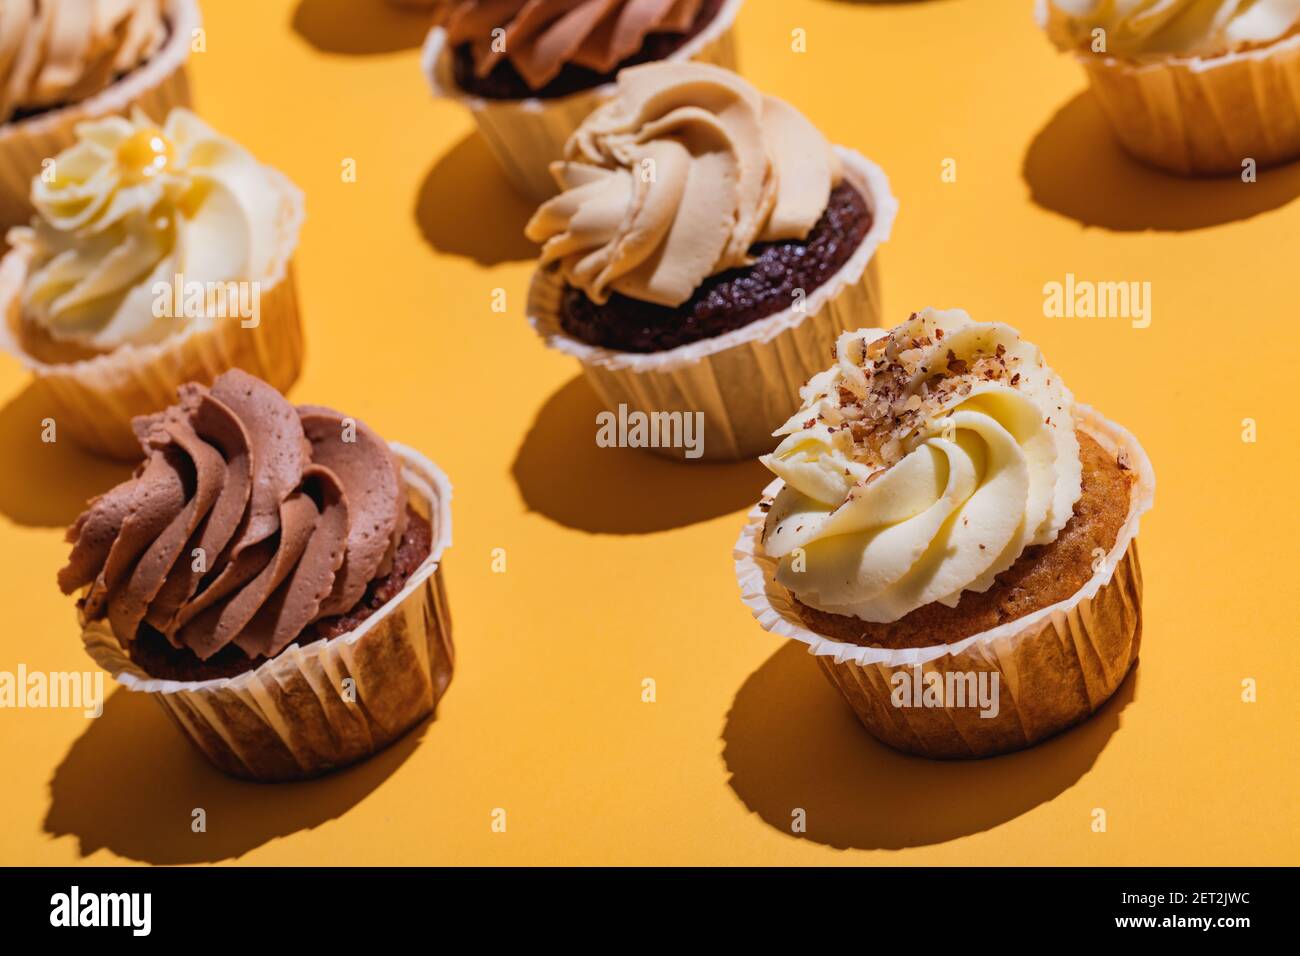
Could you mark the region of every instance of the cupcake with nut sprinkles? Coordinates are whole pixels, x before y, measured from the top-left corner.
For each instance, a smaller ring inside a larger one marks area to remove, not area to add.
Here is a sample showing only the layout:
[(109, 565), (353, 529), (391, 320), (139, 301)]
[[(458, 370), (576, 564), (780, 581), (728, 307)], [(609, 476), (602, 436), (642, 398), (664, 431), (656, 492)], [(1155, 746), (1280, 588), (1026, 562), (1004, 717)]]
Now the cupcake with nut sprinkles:
[[(1144, 451), (1131, 434), (1075, 400), (1058, 373), (1010, 325), (972, 321), (964, 312), (925, 310), (891, 331), (845, 332), (836, 347), (836, 364), (806, 384), (802, 407), (779, 432), (782, 442), (762, 461), (776, 476), (737, 542), (734, 559), (744, 601), (768, 631), (805, 643), (869, 731), (896, 748), (935, 757), (983, 756), (1029, 746), (1086, 718), (1112, 695), (1137, 660), (1141, 633), (1141, 578), (1136, 545), (1139, 518), (1153, 504), (1154, 474)], [(996, 688), (992, 704), (940, 697), (933, 705), (917, 706), (897, 688), (908, 681)]]

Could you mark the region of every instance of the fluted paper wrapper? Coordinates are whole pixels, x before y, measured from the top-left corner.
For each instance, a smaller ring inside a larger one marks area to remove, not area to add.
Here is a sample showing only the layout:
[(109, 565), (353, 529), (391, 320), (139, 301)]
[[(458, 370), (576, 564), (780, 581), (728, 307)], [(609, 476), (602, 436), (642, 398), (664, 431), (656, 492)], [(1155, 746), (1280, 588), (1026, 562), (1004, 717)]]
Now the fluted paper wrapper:
[[(799, 390), (811, 376), (825, 369), (841, 332), (880, 324), (882, 309), (876, 251), (889, 237), (898, 206), (883, 170), (854, 151), (837, 146), (847, 179), (861, 192), (873, 214), (873, 224), (852, 256), (836, 274), (806, 296), (802, 308), (792, 307), (725, 334), (656, 353), (628, 353), (590, 345), (564, 333), (559, 312), (565, 283), (557, 270), (538, 270), (530, 286), (528, 320), (549, 346), (578, 359), (590, 383), (608, 409), (617, 413), (619, 405), (648, 414), (656, 412), (704, 413), (703, 459), (730, 460), (752, 458), (772, 450), (778, 441), (771, 434), (799, 407)], [(662, 454), (681, 458), (681, 449), (657, 448)]]
[(256, 326), (245, 328), (237, 317), (189, 319), (187, 329), (158, 343), (144, 346), (124, 346), (96, 358), (64, 363), (46, 363), (32, 356), (23, 345), (21, 301), (30, 263), (25, 249), (13, 248), (0, 263), (0, 348), (17, 356), (35, 375), (34, 387), (55, 420), (58, 433), (99, 454), (123, 460), (137, 460), (141, 451), (130, 424), (134, 416), (158, 411), (174, 403), (178, 386), (193, 381), (209, 384), (221, 373), (237, 366), (285, 392), (296, 380), (302, 365), (304, 346), (291, 258), (296, 247), (304, 213), (302, 193), (280, 173), (265, 166), (281, 197), (281, 213), (277, 222), (279, 250), (268, 277), (258, 280), (260, 320)]
[(136, 106), (160, 124), (173, 107), (191, 105), (191, 96), (185, 69), (194, 30), (202, 24), (197, 0), (169, 0), (165, 10), (170, 33), (166, 41), (151, 59), (104, 90), (84, 100), (24, 119), (0, 125), (0, 236), (7, 227), (26, 223), (34, 211), (30, 201), (31, 182), (42, 170), (42, 163), (76, 143), (75, 126), (81, 122), (115, 114), (127, 114)]
[[(751, 511), (733, 553), (742, 599), (766, 631), (807, 644), (821, 668), (871, 734), (898, 750), (938, 759), (987, 756), (1025, 748), (1084, 720), (1111, 697), (1138, 658), (1142, 626), (1142, 582), (1136, 542), (1140, 518), (1153, 504), (1155, 480), (1151, 464), (1135, 437), (1086, 406), (1077, 406), (1077, 425), (1113, 454), (1125, 453), (1135, 476), (1128, 516), (1111, 550), (1094, 576), (1073, 597), (998, 627), (946, 645), (905, 649), (867, 647), (831, 639), (806, 627), (788, 591), (774, 580), (778, 561), (764, 554), (761, 541), (766, 514), (757, 506)], [(927, 676), (998, 674), (998, 715), (981, 718), (979, 706), (899, 707), (892, 702), (894, 674), (903, 673), (914, 682), (917, 667)], [(774, 497), (783, 484), (778, 479), (765, 489), (764, 497)]]
[(1139, 64), (1102, 56), (1076, 55), (1089, 77), (1090, 85), (1120, 142), (1130, 153), (1151, 164), (1178, 174), (1241, 174), (1244, 160), (1253, 159), (1259, 168), (1300, 157), (1300, 34), (1263, 48), (1206, 59), (1190, 58)]
[[(533, 97), (519, 100), (493, 100), (467, 93), (455, 82), (452, 49), (447, 45), (445, 29), (436, 26), (428, 35), (422, 53), (422, 67), (435, 96), (457, 100), (470, 110), (483, 137), (515, 189), (540, 203), (555, 194), (558, 188), (549, 171), (549, 164), (563, 157), (565, 143), (585, 118), (616, 91), (613, 82), (562, 97), (545, 99)], [(726, 0), (711, 22), (666, 59), (671, 60), (692, 60), (737, 69), (733, 25), (743, 0)]]
[(449, 609), (441, 569), (442, 552), (451, 544), (451, 484), (441, 470), (412, 449), (393, 443), (391, 447), (402, 462), (413, 508), (431, 523), (433, 535), (430, 555), (411, 576), (403, 590), (352, 632), (301, 647), (296, 644), (252, 671), (230, 678), (188, 682), (152, 678), (131, 661), (104, 620), (84, 624), (83, 640), (88, 653), (128, 691), (150, 695), (203, 754), (218, 768), (234, 776), (263, 781), (282, 781), (309, 778), (355, 762), (379, 751), (433, 712), (451, 680), (454, 660)]

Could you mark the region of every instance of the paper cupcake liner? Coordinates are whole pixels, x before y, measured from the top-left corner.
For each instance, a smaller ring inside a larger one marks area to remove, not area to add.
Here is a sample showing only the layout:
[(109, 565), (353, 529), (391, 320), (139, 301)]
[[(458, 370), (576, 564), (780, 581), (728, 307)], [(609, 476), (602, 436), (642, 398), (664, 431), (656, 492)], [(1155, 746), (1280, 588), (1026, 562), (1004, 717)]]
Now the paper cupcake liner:
[(278, 171), (264, 167), (280, 192), (282, 208), (278, 226), (279, 252), (268, 277), (259, 280), (260, 322), (246, 329), (237, 318), (207, 318), (192, 320), (185, 330), (151, 346), (125, 346), (88, 360), (50, 364), (36, 359), (23, 347), (21, 301), (29, 266), (29, 254), (22, 248), (11, 249), (0, 262), (0, 348), (17, 356), (35, 375), (35, 389), (55, 419), (57, 430), (91, 451), (122, 460), (139, 459), (139, 444), (131, 428), (131, 418), (175, 404), (177, 387), (190, 380), (209, 384), (221, 373), (238, 366), (285, 392), (296, 380), (302, 365), (304, 346), (291, 259), (304, 216), (303, 194)]
[[(1142, 581), (1136, 542), (1141, 515), (1153, 505), (1155, 481), (1152, 465), (1134, 436), (1086, 406), (1077, 406), (1079, 426), (1113, 454), (1125, 453), (1137, 479), (1131, 490), (1129, 514), (1100, 570), (1071, 598), (952, 644), (921, 648), (895, 649), (861, 646), (823, 636), (805, 626), (788, 591), (775, 581), (777, 561), (764, 553), (761, 542), (766, 514), (757, 506), (750, 512), (733, 552), (741, 597), (765, 630), (803, 643), (870, 733), (899, 750), (929, 757), (952, 758), (986, 756), (1028, 747), (1085, 719), (1110, 698), (1137, 660), (1140, 642)], [(937, 675), (998, 674), (998, 715), (982, 718), (978, 706), (896, 707), (892, 701), (894, 675), (901, 672), (914, 680), (917, 668)], [(774, 497), (783, 485), (779, 479), (764, 489), (764, 498)]]
[(1299, 33), (1267, 47), (1208, 59), (1192, 58), (1140, 63), (1082, 54), (1076, 56), (1087, 73), (1091, 87), (1121, 144), (1136, 157), (1166, 170), (1181, 174), (1241, 174), (1243, 161), (1252, 158), (1260, 168), (1300, 157), (1300, 37)]
[[(600, 103), (614, 94), (616, 88), (613, 82), (565, 96), (551, 99), (493, 100), (467, 93), (454, 80), (453, 55), (443, 27), (435, 27), (427, 37), (422, 54), (422, 67), (435, 96), (456, 100), (470, 109), (487, 144), (516, 190), (540, 203), (558, 191), (549, 171), (549, 163), (562, 158), (565, 144), (577, 127)], [(736, 58), (733, 25), (743, 0), (726, 0), (712, 21), (666, 59), (671, 60), (691, 60), (736, 69)]]
[(0, 125), (0, 234), (9, 226), (27, 223), (34, 211), (30, 201), (32, 178), (40, 173), (43, 161), (54, 157), (76, 141), (75, 126), (81, 122), (113, 114), (125, 114), (137, 106), (160, 123), (174, 106), (190, 106), (191, 95), (184, 67), (189, 55), (193, 31), (202, 25), (197, 0), (167, 0), (166, 17), (170, 32), (164, 44), (150, 60), (106, 89), (84, 100), (25, 119)]
[[(898, 206), (883, 170), (854, 151), (837, 146), (847, 179), (861, 192), (873, 214), (873, 224), (856, 251), (836, 274), (805, 297), (802, 310), (792, 307), (728, 333), (657, 353), (620, 352), (584, 343), (564, 333), (559, 312), (565, 282), (557, 270), (537, 270), (530, 287), (527, 317), (548, 346), (579, 359), (589, 381), (607, 408), (616, 412), (621, 404), (631, 411), (704, 413), (704, 459), (742, 459), (768, 452), (777, 444), (772, 434), (799, 406), (799, 390), (811, 376), (824, 369), (841, 332), (881, 323), (881, 292), (875, 252), (889, 237)], [(681, 457), (680, 449), (655, 449), (673, 457)]]
[(454, 660), (449, 609), (441, 569), (442, 552), (451, 544), (451, 484), (441, 470), (415, 451), (393, 442), (391, 447), (402, 462), (413, 508), (432, 523), (433, 537), (430, 554), (409, 579), (402, 591), (350, 633), (304, 646), (295, 645), (251, 671), (234, 677), (201, 681), (177, 681), (152, 678), (129, 658), (104, 620), (85, 624), (82, 636), (87, 652), (129, 692), (151, 695), (191, 741), (217, 767), (230, 775), (262, 781), (305, 779), (356, 762), (380, 750), (434, 711), (451, 680)]

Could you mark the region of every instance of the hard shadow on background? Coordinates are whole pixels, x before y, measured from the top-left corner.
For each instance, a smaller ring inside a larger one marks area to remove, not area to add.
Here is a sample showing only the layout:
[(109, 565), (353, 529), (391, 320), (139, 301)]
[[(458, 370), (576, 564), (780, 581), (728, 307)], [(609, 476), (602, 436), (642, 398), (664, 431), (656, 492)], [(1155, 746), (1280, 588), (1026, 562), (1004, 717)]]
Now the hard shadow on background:
[[(301, 0), (293, 12), (291, 23), (293, 31), (321, 52), (352, 55), (369, 55), (389, 53), (420, 48), (432, 26), (431, 10), (417, 7), (404, 7), (382, 0)], [(413, 82), (422, 82), (417, 71), (413, 76)]]
[(1113, 135), (1101, 109), (1089, 92), (1083, 92), (1070, 99), (1045, 125), (1029, 144), (1023, 160), (1022, 175), (1034, 204), (1083, 224), (1115, 231), (1186, 231), (1238, 221), (1284, 206), (1300, 194), (1300, 162), (1257, 171), (1256, 182), (1243, 182), (1239, 175), (1210, 178), (1179, 177), (1144, 165), (1126, 154)]
[(99, 458), (81, 449), (69, 438), (56, 436), (56, 442), (42, 441), (43, 421), (54, 414), (30, 384), (0, 409), (0, 448), (4, 449), (3, 461), (0, 465), (0, 512), (17, 525), (36, 527), (66, 527), (84, 510), (88, 499), (106, 491), (131, 475), (131, 465)]
[(770, 473), (756, 460), (717, 464), (669, 458), (643, 449), (598, 447), (596, 415), (604, 408), (584, 377), (578, 376), (553, 394), (543, 405), (517, 453), (511, 472), (527, 508), (567, 527), (594, 533), (631, 534), (654, 532), (693, 524), (750, 507), (770, 480)]
[[(743, 683), (725, 723), (723, 757), (734, 792), (749, 810), (782, 833), (838, 848), (893, 849), (935, 844), (991, 829), (1029, 811), (1070, 788), (1085, 775), (1120, 724), (1121, 711), (1136, 697), (1137, 667), (1099, 712), (1080, 725), (1027, 751), (982, 760), (938, 761), (902, 754), (876, 741), (862, 726), (801, 643), (788, 642)], [(792, 833), (792, 815), (798, 807), (806, 812), (806, 833)]]
[(476, 131), (464, 137), (435, 163), (422, 182), (416, 202), (415, 217), (423, 238), (438, 252), (471, 259), (482, 265), (490, 266), (508, 262), (537, 260), (539, 248), (524, 236), (524, 228), (537, 206), (513, 190), (481, 136)]
[[(50, 780), (50, 803), (43, 829), (52, 837), (76, 837), (83, 858), (104, 848), (129, 859), (156, 864), (181, 864), (232, 860), (276, 838), (314, 828), (343, 814), (370, 794), (408, 758), (428, 730), (433, 718), (426, 719), (382, 752), (361, 763), (313, 781), (263, 785), (229, 778), (212, 767), (181, 735), (155, 703), (143, 695), (120, 689), (110, 695), (102, 713), (72, 746)], [(192, 832), (193, 811), (201, 807), (206, 815), (206, 832)]]

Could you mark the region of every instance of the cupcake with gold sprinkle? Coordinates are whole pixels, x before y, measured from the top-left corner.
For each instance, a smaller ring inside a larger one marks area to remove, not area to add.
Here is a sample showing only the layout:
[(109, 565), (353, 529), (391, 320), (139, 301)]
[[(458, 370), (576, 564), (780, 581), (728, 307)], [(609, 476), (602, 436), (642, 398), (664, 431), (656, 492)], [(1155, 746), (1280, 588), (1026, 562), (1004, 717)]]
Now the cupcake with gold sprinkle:
[(210, 382), (224, 370), (240, 367), (284, 390), (296, 379), (301, 365), (302, 341), (291, 264), (303, 215), (302, 193), (283, 176), (185, 110), (177, 109), (158, 127), (143, 112), (84, 123), (77, 128), (77, 140), (30, 184), (36, 212), (29, 224), (9, 231), (11, 249), (0, 264), (0, 345), (29, 367), (57, 428), (93, 451), (125, 459), (139, 454), (130, 419), (170, 405), (178, 385), (188, 381)]

